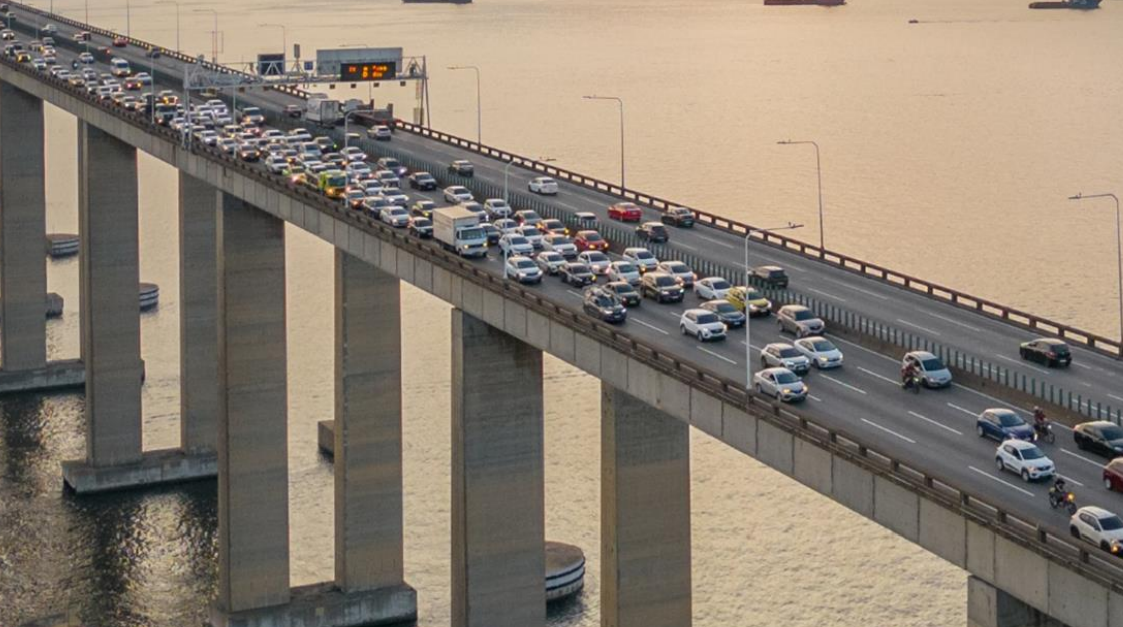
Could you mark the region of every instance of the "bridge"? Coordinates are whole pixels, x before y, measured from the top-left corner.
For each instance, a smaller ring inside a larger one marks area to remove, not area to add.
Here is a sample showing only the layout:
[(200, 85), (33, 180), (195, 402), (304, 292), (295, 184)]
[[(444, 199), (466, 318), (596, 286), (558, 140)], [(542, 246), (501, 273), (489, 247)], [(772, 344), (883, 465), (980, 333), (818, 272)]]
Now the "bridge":
[[(452, 305), (452, 617), (456, 626), (544, 624), (542, 354), (548, 352), (602, 381), (602, 622), (606, 625), (682, 626), (691, 623), (689, 427), (696, 428), (882, 525), (969, 572), (968, 623), (981, 626), (1060, 625), (1095, 627), (1123, 625), (1123, 572), (1119, 558), (1069, 538), (1068, 517), (1048, 508), (1044, 488), (993, 470), (994, 445), (974, 436), (975, 416), (985, 408), (1043, 404), (1072, 421), (1095, 417), (1119, 421), (1119, 342), (776, 235), (700, 211), (696, 230), (674, 230), (671, 244), (652, 247), (658, 256), (686, 261), (702, 275), (720, 275), (741, 283), (741, 248), (750, 236), (750, 264), (775, 261), (793, 272), (791, 289), (767, 291), (775, 303), (802, 302), (820, 313), (847, 356), (843, 370), (809, 374), (812, 397), (800, 408), (785, 407), (745, 389), (744, 332), (734, 331), (725, 343), (702, 345), (677, 333), (681, 306), (644, 304), (621, 326), (609, 326), (582, 314), (580, 294), (550, 279), (530, 288), (503, 279), (499, 258), (470, 262), (206, 145), (184, 146), (179, 134), (12, 59), (0, 59), (0, 378), (29, 391), (75, 384), (77, 368), (86, 390), (87, 456), (64, 464), (62, 478), (78, 494), (217, 477), (220, 585), (211, 620), (216, 625), (337, 625), (407, 620), (416, 614), (416, 593), (403, 578), (399, 282), (409, 283)], [(294, 589), (289, 586), (284, 257), (286, 222), (335, 247), (336, 409), (333, 430), (336, 535), (334, 580)], [(176, 450), (142, 451), (136, 159), (140, 150), (180, 170), (182, 443)], [(639, 201), (649, 219), (673, 203), (404, 122), (390, 142), (357, 141), (364, 150), (468, 187), (479, 197), (502, 197), (504, 166), (514, 160), (512, 205), (571, 222), (576, 211), (597, 212), (606, 238), (620, 246), (638, 241), (631, 232), (606, 220), (605, 207), (623, 197)], [(43, 102), (79, 119), (81, 361), (48, 364), (44, 348)], [(1044, 448), (1089, 503), (1116, 510), (1118, 496), (1099, 489), (1101, 462), (1076, 449), (1067, 430)], [(905, 396), (896, 384), (899, 355), (914, 347), (931, 350), (952, 364), (958, 383), (949, 389)], [(1016, 344), (1035, 333), (1064, 336), (1076, 345), (1073, 370), (1044, 370), (1017, 360)], [(140, 69), (151, 66), (160, 88), (178, 88), (190, 58), (174, 52), (148, 60), (144, 41), (114, 51)], [(266, 110), (269, 125), (291, 127), (280, 111), (304, 98), (298, 89), (278, 89), (237, 96)], [(55, 16), (62, 64), (82, 51), (71, 36), (89, 30), (100, 48), (116, 34)], [(550, 200), (521, 192), (526, 179), (539, 172), (560, 178), (560, 195)], [(12, 4), (22, 38), (48, 16), (26, 5)], [(469, 180), (445, 173), (448, 161), (472, 158), (477, 175)], [(755, 321), (751, 350), (780, 337), (771, 325)]]

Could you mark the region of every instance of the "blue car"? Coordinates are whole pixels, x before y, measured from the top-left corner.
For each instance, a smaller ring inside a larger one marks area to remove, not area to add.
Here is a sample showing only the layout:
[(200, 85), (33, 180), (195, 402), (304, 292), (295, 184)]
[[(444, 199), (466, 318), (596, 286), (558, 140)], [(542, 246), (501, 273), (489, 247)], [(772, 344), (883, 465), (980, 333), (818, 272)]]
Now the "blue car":
[(1016, 439), (1028, 441), (1032, 441), (1034, 433), (1032, 427), (1015, 412), (1011, 410), (998, 408), (984, 410), (977, 420), (976, 431), (980, 437), (988, 437), (1000, 441), (1004, 441), (1008, 439)]

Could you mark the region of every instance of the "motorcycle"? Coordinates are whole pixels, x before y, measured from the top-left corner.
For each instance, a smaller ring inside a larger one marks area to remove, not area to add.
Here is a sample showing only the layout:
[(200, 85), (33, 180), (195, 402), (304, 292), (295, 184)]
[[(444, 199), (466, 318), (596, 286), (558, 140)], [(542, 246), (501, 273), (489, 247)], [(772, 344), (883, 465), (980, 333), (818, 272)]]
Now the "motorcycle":
[(1067, 490), (1063, 493), (1059, 493), (1055, 488), (1049, 488), (1049, 500), (1050, 506), (1054, 509), (1066, 509), (1070, 515), (1075, 514), (1077, 507), (1075, 501), (1075, 496), (1073, 492)]
[(1055, 444), (1055, 435), (1052, 429), (1052, 424), (1047, 422), (1042, 424), (1038, 423), (1034, 423), (1034, 441), (1043, 440), (1050, 444)]
[(901, 384), (903, 389), (907, 391), (911, 391), (915, 394), (919, 394), (921, 386), (921, 382), (919, 376), (914, 375), (904, 379)]

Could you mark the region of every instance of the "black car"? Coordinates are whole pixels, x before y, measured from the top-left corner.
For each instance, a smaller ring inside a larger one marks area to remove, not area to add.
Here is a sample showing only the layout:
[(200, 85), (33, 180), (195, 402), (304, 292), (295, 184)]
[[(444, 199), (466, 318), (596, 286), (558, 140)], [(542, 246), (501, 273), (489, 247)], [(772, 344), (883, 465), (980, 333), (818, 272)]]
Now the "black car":
[(503, 233), (501, 230), (491, 223), (480, 223), (479, 228), (484, 231), (487, 236), (488, 245), (493, 246), (497, 245)]
[(301, 118), (303, 113), (301, 107), (297, 105), (286, 105), (284, 109), (283, 113), (286, 117), (297, 118)]
[(422, 239), (430, 239), (433, 235), (433, 224), (429, 219), (422, 217), (412, 217), (409, 222), (408, 230), (411, 233)]
[(692, 211), (684, 207), (670, 207), (661, 217), (661, 222), (665, 224), (675, 226), (681, 228), (691, 228), (695, 223), (695, 217)]
[(261, 155), (260, 151), (255, 147), (247, 145), (243, 145), (238, 148), (237, 153), (240, 159), (247, 162), (256, 162), (260, 161)]
[(464, 177), (474, 177), (474, 167), (468, 160), (456, 160), (449, 164), (448, 169), (448, 173)]
[(726, 324), (727, 327), (734, 328), (743, 326), (746, 322), (746, 318), (745, 314), (729, 301), (722, 299), (703, 302), (700, 307), (717, 315), (720, 321)]
[(423, 172), (419, 171), (414, 173), (409, 176), (409, 184), (412, 189), (416, 189), (424, 191), (429, 191), (436, 190), (438, 186), (436, 179), (432, 175), (427, 172)]
[(1061, 340), (1050, 338), (1041, 338), (1022, 343), (1019, 349), (1020, 357), (1026, 360), (1039, 362), (1049, 367), (1060, 366), (1068, 367), (1072, 361), (1072, 354), (1067, 344)]
[(583, 287), (591, 284), (595, 282), (595, 276), (586, 264), (575, 262), (571, 262), (565, 264), (560, 270), (559, 275), (563, 282), (578, 287)]
[(1073, 429), (1073, 435), (1076, 446), (1080, 449), (1092, 452), (1111, 458), (1123, 456), (1123, 428), (1110, 422), (1104, 421), (1095, 421), (1076, 425)]
[(644, 240), (655, 243), (666, 243), (669, 239), (669, 233), (666, 227), (661, 222), (645, 222), (636, 228), (636, 233)]
[(679, 280), (666, 272), (656, 271), (651, 271), (642, 276), (640, 290), (643, 297), (654, 298), (658, 303), (669, 302), (682, 302), (684, 295), (684, 290)]
[(610, 291), (627, 307), (640, 307), (642, 300), (640, 294), (628, 283), (624, 281), (614, 281), (606, 284), (603, 289)]
[(786, 288), (789, 284), (789, 278), (785, 271), (779, 266), (768, 265), (752, 268), (752, 276), (771, 287)]
[(614, 292), (605, 288), (593, 286), (586, 289), (583, 298), (583, 308), (586, 313), (605, 322), (625, 322), (627, 315), (627, 309)]
[(394, 173), (394, 175), (400, 178), (404, 177), (408, 172), (408, 168), (395, 158), (391, 157), (383, 157), (378, 159), (376, 163), (377, 169), (384, 170), (388, 170)]

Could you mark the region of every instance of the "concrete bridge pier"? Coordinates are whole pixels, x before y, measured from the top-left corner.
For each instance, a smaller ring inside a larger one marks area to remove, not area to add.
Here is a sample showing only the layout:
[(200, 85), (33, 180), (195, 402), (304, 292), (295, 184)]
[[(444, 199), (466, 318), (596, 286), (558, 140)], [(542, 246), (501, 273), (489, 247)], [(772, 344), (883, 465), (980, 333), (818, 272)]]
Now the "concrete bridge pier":
[(602, 381), (602, 414), (601, 557), (602, 561), (601, 622), (604, 627), (689, 627), (692, 619), (689, 425)]
[(136, 148), (81, 120), (79, 124), (79, 211), (80, 233), (81, 355), (85, 368), (85, 409), (87, 424), (87, 458), (62, 463), (65, 484), (80, 494), (213, 477), (216, 471), (214, 455), (185, 455), (180, 448), (142, 452), (141, 390), (143, 370), (140, 354), (140, 323), (136, 297), (139, 273), (138, 218)]
[(179, 171), (180, 296), (181, 422), (181, 448), (185, 454), (215, 455), (219, 406), (217, 246), (217, 220), (221, 207), (221, 193), (211, 185)]
[(45, 309), (48, 297), (44, 245), (46, 235), (45, 216), (45, 182), (43, 101), (7, 83), (0, 83), (0, 393), (36, 391), (81, 386), (85, 374), (81, 364), (74, 360), (47, 362)]
[(544, 494), (542, 352), (460, 310), (454, 310), (452, 324), (452, 627), (533, 627), (545, 624), (544, 557)]
[(969, 576), (968, 583), (967, 627), (1067, 627), (1064, 623), (1046, 615), (1004, 591), (975, 576)]

